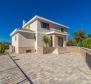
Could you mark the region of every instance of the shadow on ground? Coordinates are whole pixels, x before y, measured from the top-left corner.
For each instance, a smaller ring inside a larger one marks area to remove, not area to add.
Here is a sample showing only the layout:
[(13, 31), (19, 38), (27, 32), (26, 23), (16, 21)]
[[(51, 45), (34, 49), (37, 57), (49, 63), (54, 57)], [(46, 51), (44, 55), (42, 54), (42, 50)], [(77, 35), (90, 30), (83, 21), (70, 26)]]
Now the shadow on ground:
[(86, 63), (90, 70), (91, 70), (91, 54), (87, 53), (86, 54)]

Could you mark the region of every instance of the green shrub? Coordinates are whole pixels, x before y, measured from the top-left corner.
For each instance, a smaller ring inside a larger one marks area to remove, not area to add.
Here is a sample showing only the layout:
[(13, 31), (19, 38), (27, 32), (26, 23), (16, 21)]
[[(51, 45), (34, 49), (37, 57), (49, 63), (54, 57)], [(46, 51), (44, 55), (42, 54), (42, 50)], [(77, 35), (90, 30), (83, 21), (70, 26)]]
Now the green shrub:
[(0, 46), (0, 53), (4, 53), (5, 51), (5, 47), (4, 43), (1, 43)]
[(47, 48), (47, 45), (49, 45), (49, 38), (46, 36), (43, 37), (43, 41), (45, 44)]
[(81, 41), (80, 40), (77, 44), (77, 46), (81, 46), (79, 47), (83, 46)]
[(83, 47), (91, 48), (91, 38), (87, 38), (83, 40), (82, 43)]

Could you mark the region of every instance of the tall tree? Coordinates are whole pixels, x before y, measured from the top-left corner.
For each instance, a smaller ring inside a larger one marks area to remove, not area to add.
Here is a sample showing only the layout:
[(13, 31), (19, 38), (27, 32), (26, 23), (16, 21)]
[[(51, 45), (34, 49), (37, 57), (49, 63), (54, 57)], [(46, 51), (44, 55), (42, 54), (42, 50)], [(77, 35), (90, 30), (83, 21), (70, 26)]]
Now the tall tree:
[(84, 40), (86, 36), (85, 35), (85, 31), (82, 29), (81, 29), (77, 30), (77, 31), (72, 34), (74, 34), (74, 38), (75, 38), (77, 43), (80, 42), (82, 42), (83, 38)]

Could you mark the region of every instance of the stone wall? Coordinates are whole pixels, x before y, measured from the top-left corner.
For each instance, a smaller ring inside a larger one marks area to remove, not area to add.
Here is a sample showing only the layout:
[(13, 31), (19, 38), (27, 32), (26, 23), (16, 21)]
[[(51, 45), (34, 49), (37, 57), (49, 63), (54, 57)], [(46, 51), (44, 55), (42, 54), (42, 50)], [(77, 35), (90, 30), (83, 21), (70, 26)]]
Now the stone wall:
[(44, 54), (53, 53), (54, 49), (56, 48), (52, 47), (46, 47), (48, 48), (45, 47), (43, 48), (39, 48), (37, 49), (37, 53)]
[(68, 53), (72, 52), (79, 53), (82, 55), (80, 56), (85, 56), (86, 54), (86, 50), (80, 47), (72, 46), (68, 47), (64, 47), (66, 48), (60, 47), (55, 47), (57, 48), (53, 47), (42, 48), (38, 48), (37, 53), (43, 54), (54, 53), (55, 54)]
[(53, 47), (46, 47), (48, 48), (43, 48), (43, 52), (44, 54), (49, 53), (54, 53), (52, 52), (56, 49)]
[(16, 53), (28, 53), (35, 52), (35, 49), (34, 48), (26, 47), (16, 47), (15, 50)]
[(68, 46), (70, 47), (66, 47), (68, 52), (72, 52), (79, 53), (83, 56), (87, 55), (86, 54), (86, 50), (82, 49), (84, 48), (73, 46)]

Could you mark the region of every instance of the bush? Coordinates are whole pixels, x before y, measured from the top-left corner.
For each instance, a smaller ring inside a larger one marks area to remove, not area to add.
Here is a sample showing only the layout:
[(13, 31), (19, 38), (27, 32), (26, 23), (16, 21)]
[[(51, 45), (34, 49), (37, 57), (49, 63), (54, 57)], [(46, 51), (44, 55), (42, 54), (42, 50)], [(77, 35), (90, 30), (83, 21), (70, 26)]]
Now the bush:
[(76, 40), (74, 38), (70, 38), (69, 40), (68, 38), (67, 46), (76, 46), (77, 44), (76, 45)]
[(77, 46), (83, 47), (81, 46), (83, 46), (81, 41), (80, 40), (77, 44)]
[(82, 43), (83, 47), (90, 48), (91, 48), (91, 38), (87, 38), (83, 40)]
[(46, 36), (43, 37), (43, 41), (45, 44), (47, 48), (47, 45), (49, 45), (49, 38)]
[(4, 43), (1, 43), (0, 46), (0, 53), (4, 53), (5, 51), (5, 47)]

